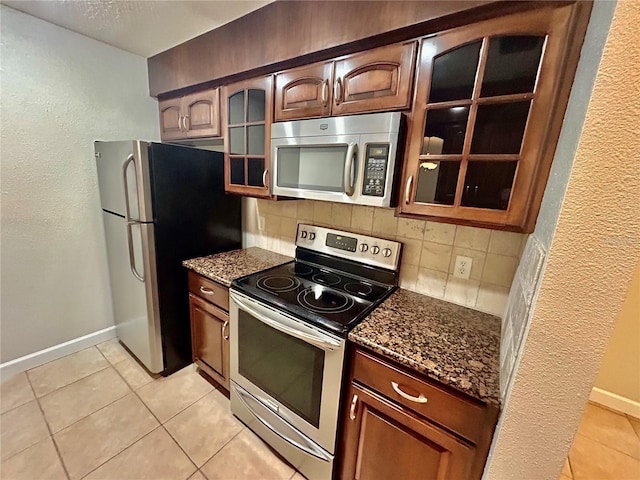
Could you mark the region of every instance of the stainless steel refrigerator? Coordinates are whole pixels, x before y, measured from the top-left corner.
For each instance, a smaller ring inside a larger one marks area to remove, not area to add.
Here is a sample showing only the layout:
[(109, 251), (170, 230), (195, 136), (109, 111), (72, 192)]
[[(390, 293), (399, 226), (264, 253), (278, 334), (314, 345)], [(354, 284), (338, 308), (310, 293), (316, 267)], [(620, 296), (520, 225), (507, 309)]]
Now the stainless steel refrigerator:
[(117, 337), (150, 372), (167, 375), (192, 362), (187, 277), (187, 272), (180, 264), (184, 259), (241, 248), (241, 201), (239, 197), (226, 195), (224, 189), (223, 154), (184, 146), (136, 141), (104, 142), (96, 141), (95, 148), (99, 187), (105, 232), (112, 298)]

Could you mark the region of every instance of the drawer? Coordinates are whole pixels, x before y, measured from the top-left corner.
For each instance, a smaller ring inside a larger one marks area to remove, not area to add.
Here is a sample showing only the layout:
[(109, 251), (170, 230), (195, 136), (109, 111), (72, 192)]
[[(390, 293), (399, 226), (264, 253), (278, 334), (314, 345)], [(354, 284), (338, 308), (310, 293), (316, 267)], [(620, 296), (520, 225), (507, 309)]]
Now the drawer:
[(188, 283), (189, 291), (201, 298), (217, 306), (226, 311), (229, 311), (229, 291), (228, 287), (219, 284), (189, 270)]
[(479, 441), (485, 424), (486, 410), (482, 404), (469, 401), (450, 393), (435, 385), (409, 374), (390, 364), (357, 349), (354, 354), (353, 371), (353, 378), (360, 383), (440, 425), (474, 442)]

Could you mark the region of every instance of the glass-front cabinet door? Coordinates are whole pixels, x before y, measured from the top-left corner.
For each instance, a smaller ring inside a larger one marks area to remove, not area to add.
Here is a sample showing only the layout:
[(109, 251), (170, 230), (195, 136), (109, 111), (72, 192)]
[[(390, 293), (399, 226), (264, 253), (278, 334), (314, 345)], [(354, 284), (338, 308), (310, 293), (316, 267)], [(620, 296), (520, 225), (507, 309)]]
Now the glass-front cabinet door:
[[(563, 116), (566, 101), (557, 103), (562, 81), (555, 81), (561, 71), (567, 36), (570, 8), (541, 9), (511, 17), (503, 17), (460, 28), (422, 40), (419, 61), (419, 72), (410, 129), (400, 213), (455, 219), (462, 223), (499, 226), (522, 231), (533, 229), (529, 207), (541, 179), (544, 187), (557, 136), (551, 140), (551, 154), (547, 151), (548, 127), (555, 115)], [(561, 111), (554, 110), (560, 104)]]
[(267, 76), (230, 85), (223, 87), (223, 97), (225, 149), (225, 188), (227, 192), (253, 196), (270, 197), (269, 175), (270, 171), (269, 146), (270, 140), (270, 129), (272, 121), (272, 76)]

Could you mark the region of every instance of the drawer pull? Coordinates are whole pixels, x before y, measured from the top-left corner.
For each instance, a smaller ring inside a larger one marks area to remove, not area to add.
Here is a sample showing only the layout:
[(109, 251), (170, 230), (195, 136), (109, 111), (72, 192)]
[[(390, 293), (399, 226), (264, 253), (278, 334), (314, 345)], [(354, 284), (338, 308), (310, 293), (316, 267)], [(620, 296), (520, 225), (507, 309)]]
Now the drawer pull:
[(358, 399), (358, 395), (354, 393), (351, 404), (350, 408), (349, 415), (350, 420), (355, 420), (356, 416), (356, 408)]
[(418, 397), (413, 396), (409, 395), (401, 390), (398, 383), (392, 381), (391, 383), (392, 387), (396, 393), (397, 393), (402, 397), (410, 401), (418, 403), (423, 403), (421, 404), (427, 403), (428, 400), (421, 392)]
[(199, 291), (200, 289), (200, 292), (206, 295), (213, 296), (215, 292), (212, 290), (203, 286), (200, 286)]
[[(222, 327), (222, 333), (223, 337), (225, 340), (229, 340), (229, 336), (228, 331), (229, 322), (227, 321), (225, 321)], [(226, 332), (228, 333), (225, 333)]]

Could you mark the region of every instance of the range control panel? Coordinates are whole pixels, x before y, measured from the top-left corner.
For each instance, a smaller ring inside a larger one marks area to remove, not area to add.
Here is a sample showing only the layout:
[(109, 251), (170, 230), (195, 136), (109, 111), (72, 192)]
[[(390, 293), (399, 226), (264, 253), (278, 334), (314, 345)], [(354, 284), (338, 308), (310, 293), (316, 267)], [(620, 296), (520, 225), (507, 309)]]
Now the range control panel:
[(298, 224), (297, 232), (296, 245), (311, 250), (353, 260), (370, 265), (377, 266), (393, 270), (398, 270), (401, 247), (402, 243), (358, 234), (305, 224)]
[(362, 194), (368, 196), (384, 196), (385, 188), (385, 183), (389, 159), (390, 144), (368, 144), (366, 150)]

